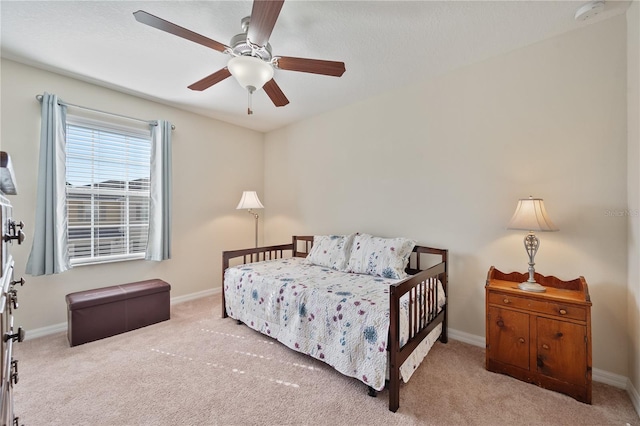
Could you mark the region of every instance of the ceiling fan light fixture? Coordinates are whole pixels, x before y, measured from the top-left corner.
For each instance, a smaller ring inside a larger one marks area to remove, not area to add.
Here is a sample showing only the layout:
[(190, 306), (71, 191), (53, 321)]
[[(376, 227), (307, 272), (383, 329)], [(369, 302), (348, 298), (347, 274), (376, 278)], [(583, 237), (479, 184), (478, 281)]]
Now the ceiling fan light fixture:
[(228, 70), (235, 78), (242, 87), (252, 92), (259, 90), (269, 81), (273, 78), (274, 70), (270, 64), (258, 58), (251, 56), (237, 56), (230, 59), (227, 65)]

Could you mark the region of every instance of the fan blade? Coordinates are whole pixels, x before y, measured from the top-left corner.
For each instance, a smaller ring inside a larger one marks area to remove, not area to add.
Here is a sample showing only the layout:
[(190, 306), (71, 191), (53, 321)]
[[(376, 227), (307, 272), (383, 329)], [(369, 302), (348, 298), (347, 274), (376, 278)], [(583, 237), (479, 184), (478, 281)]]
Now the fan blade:
[(232, 75), (226, 67), (225, 67), (206, 77), (188, 86), (189, 89), (197, 91), (202, 91), (218, 83)]
[(345, 72), (345, 64), (341, 62), (291, 57), (277, 57), (277, 66), (279, 69), (318, 74), (339, 77)]
[(189, 30), (141, 10), (139, 10), (133, 13), (136, 20), (139, 22), (169, 33), (197, 43), (215, 50), (222, 52), (229, 48), (225, 45)]
[(289, 101), (275, 81), (276, 80), (272, 79), (266, 83), (263, 87), (264, 90), (276, 107), (286, 106), (289, 102)]
[(266, 46), (269, 40), (271, 34), (284, 2), (284, 0), (254, 0), (247, 35), (247, 39), (252, 43), (261, 47)]

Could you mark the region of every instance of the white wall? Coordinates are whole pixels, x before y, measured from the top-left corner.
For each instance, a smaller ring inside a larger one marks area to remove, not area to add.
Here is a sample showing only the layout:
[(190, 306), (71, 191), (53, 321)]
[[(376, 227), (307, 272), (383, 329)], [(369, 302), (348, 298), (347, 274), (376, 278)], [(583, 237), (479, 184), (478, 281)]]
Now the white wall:
[(31, 247), (36, 195), (37, 163), (39, 149), (40, 107), (34, 96), (47, 91), (70, 103), (144, 119), (167, 119), (177, 126), (172, 135), (173, 157), (173, 255), (171, 260), (160, 262), (134, 261), (79, 267), (55, 276), (35, 277), (25, 276), (27, 284), (18, 290), (20, 307), (16, 312), (16, 324), (30, 330), (66, 322), (65, 295), (71, 292), (151, 278), (162, 278), (172, 285), (171, 297), (183, 296), (220, 287), (221, 277), (221, 250), (246, 247), (253, 245), (253, 217), (235, 209), (243, 189), (254, 189), (262, 196), (263, 166), (263, 134), (166, 106), (3, 59), (1, 63), (2, 118), (1, 147), (11, 155), (17, 177), (19, 196), (9, 196), (14, 206), (14, 218), (25, 221), (27, 238), (21, 246), (13, 245), (17, 274), (24, 273), (26, 261)]
[(640, 217), (635, 213), (640, 212), (640, 69), (640, 2), (635, 0), (627, 12), (627, 49), (628, 107), (627, 111), (628, 123), (628, 193), (629, 211), (635, 214), (628, 217), (629, 232), (628, 241), (628, 257), (629, 261), (628, 286), (628, 310), (627, 333), (629, 337), (629, 377), (634, 390), (636, 409), (640, 415), (640, 349)]
[(531, 195), (544, 198), (549, 213), (561, 232), (540, 234), (541, 247), (536, 258), (537, 272), (567, 280), (583, 274), (588, 282), (592, 300), (593, 366), (622, 376), (628, 374), (627, 297), (627, 218), (616, 216), (627, 208), (626, 183), (626, 25), (624, 15), (428, 80), (268, 133), (265, 148), (265, 196), (269, 199), (264, 236), (268, 243), (287, 242), (292, 233), (312, 234), (366, 232), (382, 236), (405, 236), (417, 239), (422, 244), (450, 249), (450, 327), (477, 336), (485, 335), (484, 282), (491, 264), (504, 271), (526, 271), (527, 260), (522, 241), (524, 233), (505, 229), (519, 198)]

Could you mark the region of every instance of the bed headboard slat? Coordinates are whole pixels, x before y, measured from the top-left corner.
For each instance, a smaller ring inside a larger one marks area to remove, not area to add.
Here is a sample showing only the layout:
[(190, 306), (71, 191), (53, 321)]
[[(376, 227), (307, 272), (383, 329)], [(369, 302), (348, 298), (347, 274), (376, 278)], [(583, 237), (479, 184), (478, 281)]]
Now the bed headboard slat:
[(310, 251), (313, 246), (313, 242), (314, 238), (313, 236), (297, 236), (293, 235), (293, 257), (306, 257)]

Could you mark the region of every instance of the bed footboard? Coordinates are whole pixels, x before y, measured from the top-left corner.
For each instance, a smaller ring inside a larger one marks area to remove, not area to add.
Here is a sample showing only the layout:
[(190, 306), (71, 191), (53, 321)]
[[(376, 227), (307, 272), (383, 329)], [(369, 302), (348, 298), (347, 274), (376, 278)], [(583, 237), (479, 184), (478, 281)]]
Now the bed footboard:
[[(447, 289), (447, 268), (448, 254), (447, 250), (424, 247), (416, 247), (416, 267), (409, 272), (419, 271), (416, 274), (390, 287), (390, 318), (389, 341), (389, 410), (395, 412), (399, 407), (400, 367), (409, 356), (416, 348), (439, 323), (443, 325), (440, 339), (443, 343), (447, 343), (447, 301), (438, 313), (438, 282), (441, 283), (446, 297)], [(400, 302), (403, 297), (408, 298), (408, 307), (409, 311), (408, 326), (409, 334), (405, 344), (400, 347)], [(425, 270), (420, 271), (420, 260), (421, 254), (434, 254), (441, 257), (441, 262)]]

